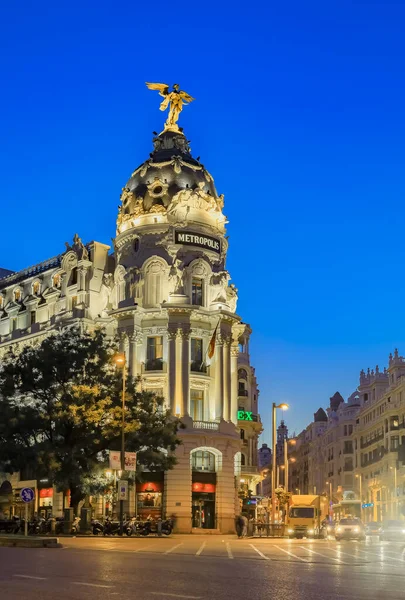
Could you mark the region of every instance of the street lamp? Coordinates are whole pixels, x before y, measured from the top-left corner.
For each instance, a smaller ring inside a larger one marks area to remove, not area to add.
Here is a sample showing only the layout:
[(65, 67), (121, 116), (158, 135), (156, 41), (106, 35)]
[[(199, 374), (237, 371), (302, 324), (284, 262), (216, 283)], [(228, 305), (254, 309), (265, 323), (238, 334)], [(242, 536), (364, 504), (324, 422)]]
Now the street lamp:
[[(284, 487), (286, 492), (288, 492), (289, 482), (289, 469), (288, 448), (288, 443), (290, 443), (293, 447), (296, 443), (296, 439), (292, 439), (288, 440), (287, 438), (284, 438), (284, 470), (285, 468), (284, 475)], [(294, 458), (294, 461), (291, 459), (292, 463), (296, 460)]]
[(359, 481), (359, 487), (360, 505), (360, 517), (362, 517), (362, 503), (363, 499), (362, 494), (362, 474), (356, 474), (355, 476)]
[[(117, 366), (122, 368), (122, 380), (123, 384), (122, 389), (122, 409), (121, 432), (121, 471), (123, 472), (125, 469), (125, 430), (124, 432), (125, 424), (125, 401), (126, 379), (126, 357), (125, 353), (120, 353), (114, 356), (114, 361)], [(123, 505), (124, 501), (120, 498), (120, 535), (123, 536)]]
[(329, 517), (331, 516), (331, 512), (332, 498), (332, 482), (326, 481), (326, 485), (329, 485), (329, 512), (328, 510)]
[(276, 504), (276, 497), (275, 493), (276, 483), (276, 428), (277, 424), (276, 419), (276, 409), (286, 410), (289, 408), (288, 404), (284, 403), (277, 405), (273, 401), (272, 408), (272, 471), (272, 479), (271, 483), (272, 487), (271, 494), (272, 492), (272, 523), (275, 524)]

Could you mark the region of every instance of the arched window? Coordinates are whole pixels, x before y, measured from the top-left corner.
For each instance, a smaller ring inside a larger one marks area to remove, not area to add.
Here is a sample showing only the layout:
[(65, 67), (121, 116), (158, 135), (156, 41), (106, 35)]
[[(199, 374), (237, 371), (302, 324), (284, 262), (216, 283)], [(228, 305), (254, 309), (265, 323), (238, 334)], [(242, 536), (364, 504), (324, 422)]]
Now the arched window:
[(60, 287), (61, 279), (60, 274), (56, 274), (57, 275), (54, 275), (52, 280), (53, 284), (53, 287), (58, 288)]
[(192, 453), (192, 471), (202, 471), (215, 472), (215, 456), (212, 452), (200, 450), (198, 450)]
[(242, 379), (247, 381), (248, 377), (247, 371), (244, 369), (239, 369), (238, 372), (238, 378), (241, 379)]
[(73, 285), (77, 284), (78, 274), (78, 269), (77, 267), (73, 267), (70, 274), (69, 285)]
[(21, 299), (21, 290), (18, 288), (14, 290), (14, 300), (15, 302), (19, 302)]
[(36, 281), (33, 283), (32, 290), (33, 295), (39, 295), (40, 293), (40, 282), (38, 281)]
[(157, 306), (163, 302), (163, 285), (166, 278), (166, 271), (162, 260), (153, 260), (148, 263), (145, 269), (145, 291), (144, 306), (148, 307)]

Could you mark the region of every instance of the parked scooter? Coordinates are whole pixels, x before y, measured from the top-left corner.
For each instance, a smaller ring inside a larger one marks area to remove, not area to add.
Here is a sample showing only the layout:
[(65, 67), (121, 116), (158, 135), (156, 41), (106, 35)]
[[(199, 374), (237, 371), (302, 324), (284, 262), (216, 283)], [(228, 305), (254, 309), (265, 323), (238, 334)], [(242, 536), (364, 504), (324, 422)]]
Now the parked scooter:
[(108, 517), (107, 516), (104, 526), (103, 530), (103, 534), (104, 536), (111, 535), (115, 535), (120, 533), (120, 522), (118, 521), (113, 521)]
[(93, 519), (92, 522), (92, 531), (93, 535), (98, 535), (103, 533), (104, 531), (104, 527), (102, 523), (98, 520), (97, 519)]
[(80, 532), (80, 522), (81, 518), (76, 516), (74, 519), (73, 524), (72, 522), (71, 533), (73, 535), (75, 535)]

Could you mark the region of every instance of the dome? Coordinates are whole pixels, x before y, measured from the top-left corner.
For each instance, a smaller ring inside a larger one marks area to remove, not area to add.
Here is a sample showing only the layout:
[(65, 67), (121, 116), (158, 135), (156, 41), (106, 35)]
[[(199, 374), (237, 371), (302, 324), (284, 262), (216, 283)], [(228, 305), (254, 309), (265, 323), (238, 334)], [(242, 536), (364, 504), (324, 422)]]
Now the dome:
[(172, 199), (179, 191), (187, 189), (193, 190), (198, 189), (214, 198), (218, 197), (212, 177), (199, 161), (191, 156), (189, 143), (183, 133), (166, 130), (153, 139), (154, 149), (149, 158), (133, 172), (121, 195), (122, 205), (122, 214), (132, 214), (138, 208), (147, 211), (163, 212), (169, 205)]
[(314, 414), (314, 422), (327, 422), (328, 420), (325, 410), (323, 408), (319, 408), (317, 412), (315, 413)]
[(339, 392), (336, 392), (330, 399), (330, 407), (332, 411), (336, 411), (341, 403), (344, 403), (344, 399), (343, 398)]

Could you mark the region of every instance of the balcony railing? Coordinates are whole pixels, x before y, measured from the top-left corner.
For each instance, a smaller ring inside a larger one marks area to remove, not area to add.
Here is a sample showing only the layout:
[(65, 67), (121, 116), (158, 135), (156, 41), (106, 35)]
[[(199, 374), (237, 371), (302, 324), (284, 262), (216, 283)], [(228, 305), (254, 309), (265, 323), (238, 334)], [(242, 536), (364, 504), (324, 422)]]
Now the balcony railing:
[(193, 428), (196, 429), (212, 430), (217, 431), (219, 428), (219, 422), (213, 421), (193, 421)]
[(241, 397), (248, 397), (248, 390), (242, 389), (238, 389), (238, 396)]
[(163, 360), (161, 359), (150, 359), (145, 362), (145, 371), (162, 371), (163, 369)]
[(190, 370), (193, 372), (202, 373), (206, 374), (207, 372), (207, 366), (205, 363), (198, 361), (193, 361), (190, 366)]
[(362, 449), (374, 444), (375, 443), (383, 439), (384, 439), (384, 433), (380, 433), (380, 434), (371, 439), (367, 441), (363, 441), (360, 445), (361, 450)]

